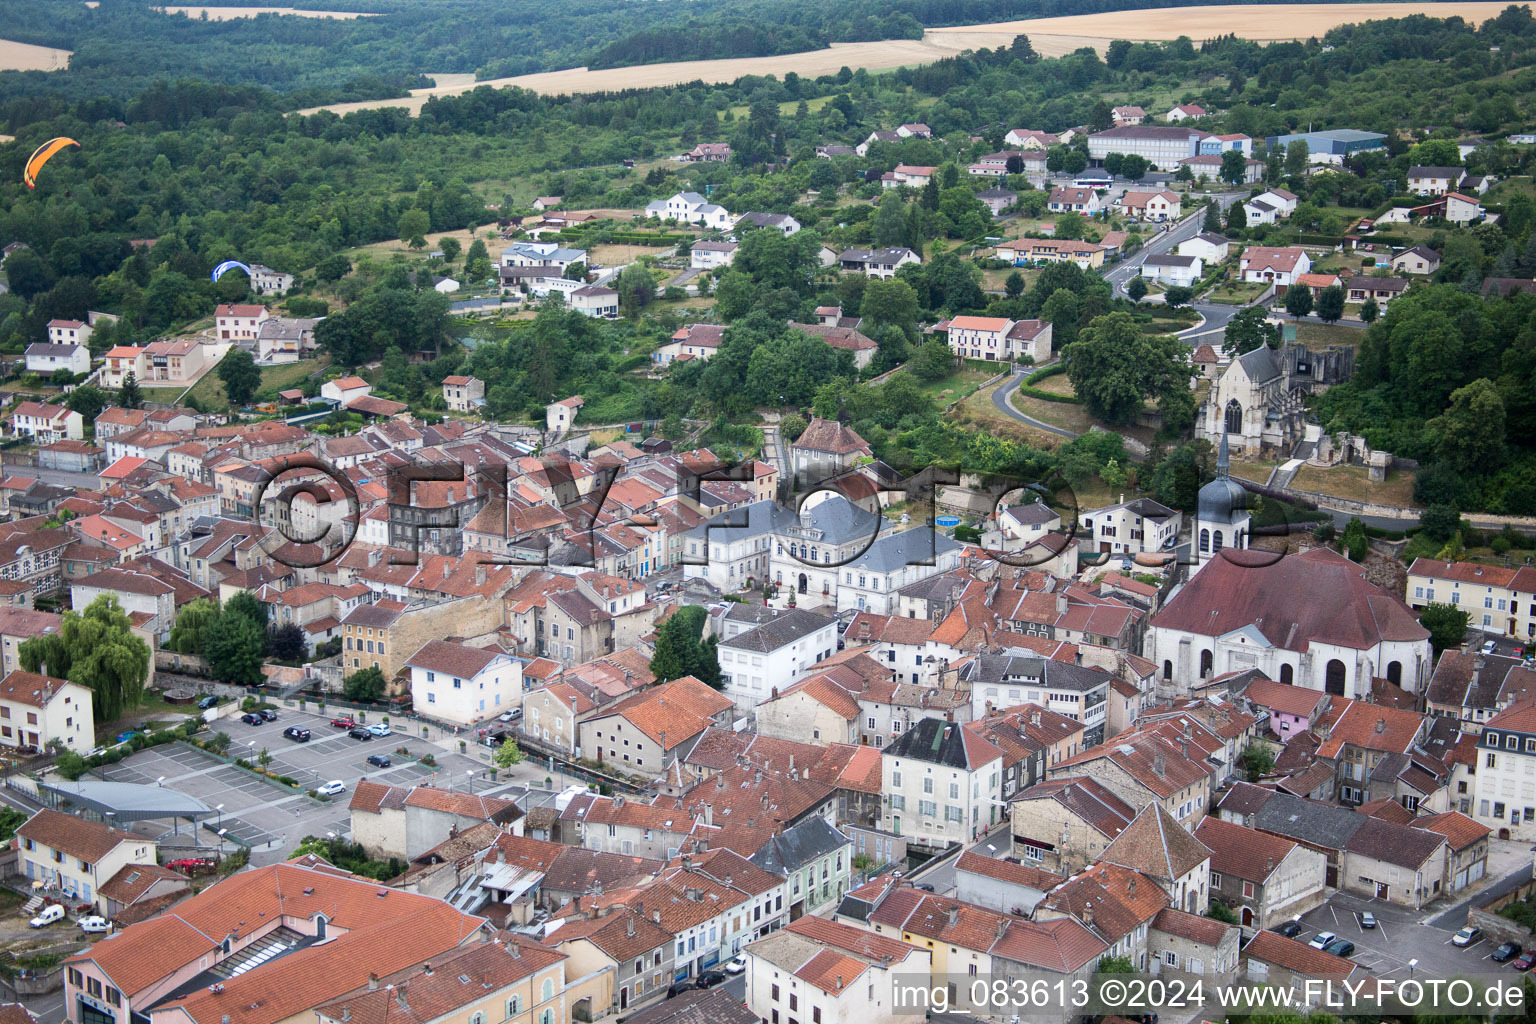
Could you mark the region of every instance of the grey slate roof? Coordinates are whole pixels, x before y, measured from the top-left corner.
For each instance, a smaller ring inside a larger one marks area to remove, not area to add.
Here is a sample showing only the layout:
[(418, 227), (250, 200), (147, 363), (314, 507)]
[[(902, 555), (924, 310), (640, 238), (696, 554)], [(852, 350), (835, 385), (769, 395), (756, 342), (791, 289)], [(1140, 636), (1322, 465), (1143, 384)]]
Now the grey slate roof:
[(721, 640), (719, 646), (766, 652), (774, 651), (802, 639), (831, 624), (836, 620), (801, 609), (796, 609), (727, 640)]
[(29, 345), (25, 351), (26, 356), (71, 357), (82, 346), (50, 343), (34, 343)]
[(1267, 345), (1263, 345), (1236, 358), (1250, 379), (1256, 383), (1264, 383), (1281, 375), (1281, 368), (1273, 350)]
[(1033, 502), (1028, 504), (1010, 507), (1007, 512), (1014, 520), (1022, 524), (1037, 524), (1042, 525), (1056, 519), (1061, 515), (1042, 502)]
[(961, 678), (972, 683), (1025, 683), (1064, 691), (1083, 692), (1107, 685), (1112, 678), (1109, 673), (1096, 668), (1021, 654), (983, 654), (972, 659), (961, 668)]
[(925, 526), (911, 529), (878, 538), (863, 554), (847, 563), (851, 568), (880, 573), (889, 573), (908, 565), (930, 565), (937, 556), (962, 547), (958, 542)]
[(712, 535), (721, 541), (738, 540), (770, 533), (793, 524), (797, 518), (792, 511), (770, 500), (763, 500), (738, 508), (727, 511), (690, 530), (687, 535), (690, 539), (708, 540)]
[(1318, 803), (1285, 793), (1276, 792), (1253, 813), (1251, 827), (1307, 843), (1323, 849), (1342, 850), (1348, 848), (1352, 838), (1365, 822), (1373, 820), (1348, 808)]
[(807, 818), (790, 828), (776, 834), (750, 859), (753, 864), (772, 874), (785, 876), (850, 844), (850, 840), (819, 815)]
[[(785, 509), (786, 527), (798, 527), (818, 531), (820, 535), (819, 543), (838, 545), (874, 536), (878, 528), (878, 517), (840, 496), (833, 496), (796, 516)], [(798, 539), (802, 535), (787, 531), (786, 536), (794, 536)]]

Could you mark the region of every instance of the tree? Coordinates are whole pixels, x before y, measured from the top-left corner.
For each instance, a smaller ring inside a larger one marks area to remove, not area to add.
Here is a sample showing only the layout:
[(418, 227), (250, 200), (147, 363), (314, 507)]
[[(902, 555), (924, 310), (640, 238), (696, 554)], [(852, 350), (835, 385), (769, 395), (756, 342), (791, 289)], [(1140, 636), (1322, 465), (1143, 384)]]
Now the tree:
[(268, 646), (271, 658), (281, 661), (297, 661), (302, 659), (308, 650), (304, 629), (295, 623), (287, 623), (274, 628), (269, 635)]
[(264, 629), (249, 617), (237, 611), (231, 611), (232, 601), (201, 633), (201, 643), (203, 654), (214, 677), (229, 683), (249, 686), (259, 684), (264, 677), (261, 671), (265, 656), (266, 636)]
[(1421, 613), (1419, 621), (1429, 632), (1432, 648), (1436, 656), (1448, 649), (1459, 647), (1465, 638), (1470, 616), (1468, 612), (1456, 606), (1431, 602)]
[[(1126, 154), (1122, 162), (1121, 169), (1122, 176), (1131, 181), (1140, 181), (1152, 167), (1151, 163), (1144, 157), (1138, 154)], [(1081, 166), (1076, 170), (1070, 172), (1075, 174), (1082, 170)], [(1086, 159), (1082, 165), (1086, 167)]]
[(218, 601), (210, 597), (195, 599), (184, 606), (175, 620), (167, 646), (171, 650), (185, 654), (202, 655), (202, 631), (221, 615)]
[(464, 268), (465, 278), (470, 282), (478, 283), (491, 276), (493, 270), (486, 245), (482, 239), (476, 238), (471, 244), (466, 254)]
[(1359, 314), (1362, 321), (1368, 325), (1373, 323), (1380, 317), (1380, 309), (1375, 299), (1368, 297), (1361, 307)]
[(1063, 350), (1077, 339), (1081, 313), (1081, 301), (1077, 293), (1067, 288), (1056, 288), (1041, 306), (1040, 318), (1051, 324), (1053, 329), (1053, 341), (1057, 350)]
[(524, 760), (524, 755), (516, 741), (507, 736), (494, 750), (492, 756), (493, 763), (500, 769), (506, 769), (520, 763)]
[(870, 221), (871, 239), (873, 246), (880, 248), (905, 246), (908, 242), (907, 215), (904, 202), (896, 191), (890, 191), (881, 198)]
[(431, 219), (428, 211), (417, 208), (413, 208), (401, 213), (397, 226), (398, 237), (406, 242), (411, 248), (418, 249), (424, 248), (426, 243), (425, 235), (431, 230)]
[(1113, 427), (1132, 423), (1147, 398), (1163, 399), (1177, 389), (1187, 392), (1191, 373), (1182, 344), (1169, 336), (1146, 336), (1130, 313), (1118, 312), (1096, 318), (1064, 352), (1068, 377), (1089, 412)]
[(1026, 291), (1026, 282), (1021, 274), (1016, 270), (1011, 272), (1005, 280), (1004, 285), (1005, 296), (1010, 299), (1020, 298)]
[(1346, 526), (1340, 539), (1341, 546), (1347, 557), (1356, 562), (1363, 562), (1368, 552), (1369, 538), (1362, 520), (1357, 516), (1352, 516)]
[(335, 253), (319, 261), (316, 265), (316, 276), (320, 281), (328, 283), (338, 281), (352, 271), (352, 263), (342, 253)]
[(1231, 204), (1227, 211), (1226, 220), (1226, 228), (1229, 235), (1246, 229), (1246, 210), (1242, 201), (1238, 201)]
[(614, 286), (619, 295), (620, 311), (627, 316), (636, 316), (655, 298), (655, 281), (649, 269), (640, 263), (636, 262), (630, 264), (619, 274)]
[(445, 261), (451, 264), (459, 257), (462, 251), (462, 245), (457, 239), (451, 236), (445, 236), (438, 241), (438, 248), (443, 254)]
[(1300, 177), (1305, 171), (1309, 162), (1309, 148), (1307, 143), (1303, 138), (1286, 145), (1284, 153), (1284, 168), (1287, 175), (1293, 177)]
[(1268, 323), (1266, 309), (1258, 306), (1248, 306), (1242, 308), (1228, 323), (1224, 332), (1223, 350), (1226, 354), (1236, 356), (1245, 354), (1267, 344), (1271, 347), (1278, 347), (1279, 339), (1277, 326)]
[(937, 339), (931, 339), (920, 346), (915, 357), (908, 365), (913, 374), (923, 380), (934, 381), (942, 379), (951, 373), (955, 365), (955, 357), (946, 343)]
[(350, 674), (343, 679), (343, 691), (348, 699), (360, 702), (369, 702), (376, 701), (383, 697), (386, 691), (386, 681), (380, 668), (376, 666), (368, 666)]
[(1248, 781), (1253, 784), (1270, 773), (1275, 763), (1275, 752), (1271, 745), (1262, 741), (1255, 741), (1247, 746), (1242, 754), (1242, 758)]
[(69, 680), (92, 690), (94, 715), (97, 721), (114, 721), (140, 704), (152, 657), (147, 643), (132, 633), (132, 624), (114, 594), (102, 594), (83, 611), (65, 610), (58, 632), (31, 637), (20, 644), (18, 654), (22, 669)]
[(1284, 307), (1289, 314), (1296, 318), (1300, 318), (1309, 314), (1313, 305), (1313, 299), (1311, 290), (1308, 286), (1298, 283), (1293, 283), (1286, 290), (1284, 294)]
[(1235, 185), (1243, 182), (1247, 172), (1247, 157), (1241, 150), (1227, 150), (1222, 154), (1219, 174), (1222, 180)]
[[(659, 630), (650, 667), (657, 680), (668, 681), (691, 675), (716, 688), (720, 688), (718, 660), (712, 644), (707, 644), (701, 639), (707, 613), (703, 606), (689, 605), (681, 608), (665, 621)], [(712, 668), (705, 663), (713, 660)]]
[(881, 327), (890, 326), (896, 328), (913, 344), (918, 340), (917, 320), (919, 312), (917, 294), (907, 281), (897, 278), (886, 280), (871, 280), (867, 283), (859, 312), (865, 321), (860, 328), (862, 334), (877, 337)]
[(1460, 514), (1455, 506), (1440, 503), (1430, 505), (1421, 513), (1419, 521), (1422, 532), (1432, 540), (1442, 543), (1446, 542), (1460, 528)]
[(1412, 166), (1449, 167), (1459, 166), (1462, 161), (1461, 153), (1456, 143), (1447, 139), (1428, 139), (1411, 147), (1408, 152), (1408, 164)]
[(1202, 231), (1210, 233), (1219, 234), (1222, 230), (1222, 224), (1220, 206), (1213, 198), (1205, 202), (1205, 211), (1202, 226)]
[(248, 405), (260, 386), (261, 374), (251, 353), (245, 349), (234, 348), (220, 361), (217, 372), (232, 406), (236, 408)]
[(1316, 312), (1319, 318), (1329, 323), (1335, 322), (1341, 318), (1344, 312), (1345, 298), (1343, 290), (1339, 285), (1333, 285), (1319, 291), (1316, 301)]
[(95, 384), (84, 384), (75, 388), (65, 397), (64, 405), (72, 411), (79, 413), (85, 422), (91, 423), (109, 403), (105, 394)]
[(1170, 308), (1176, 308), (1188, 304), (1193, 297), (1193, 290), (1190, 286), (1170, 285), (1164, 291), (1165, 304)]
[(1138, 275), (1131, 278), (1126, 287), (1127, 294), (1133, 302), (1140, 302), (1147, 294), (1149, 289), (1144, 277)]
[(1426, 432), (1433, 441), (1436, 455), (1463, 474), (1474, 474), (1482, 467), (1497, 465), (1503, 460), (1506, 446), (1506, 411), (1503, 398), (1494, 383), (1486, 378), (1480, 378), (1451, 393), (1450, 404), (1441, 415), (1425, 423)]
[(134, 372), (130, 370), (124, 378), (119, 394), (119, 405), (125, 409), (137, 409), (141, 407), (143, 400), (142, 390)]
[(273, 757), (267, 748), (263, 747), (258, 754), (256, 758), (256, 762), (261, 769), (265, 770), (272, 763)]
[(267, 630), (270, 608), (266, 603), (259, 600), (250, 591), (242, 591), (232, 596), (224, 606), (225, 611), (250, 619), (263, 633)]

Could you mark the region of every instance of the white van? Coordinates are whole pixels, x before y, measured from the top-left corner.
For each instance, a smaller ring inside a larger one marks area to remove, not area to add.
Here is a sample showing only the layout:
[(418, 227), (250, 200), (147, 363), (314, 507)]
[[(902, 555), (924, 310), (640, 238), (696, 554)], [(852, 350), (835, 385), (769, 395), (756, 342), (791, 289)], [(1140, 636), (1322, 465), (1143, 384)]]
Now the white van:
[(61, 920), (65, 917), (65, 907), (61, 904), (51, 904), (43, 909), (39, 914), (31, 919), (29, 923), (31, 928), (42, 928)]

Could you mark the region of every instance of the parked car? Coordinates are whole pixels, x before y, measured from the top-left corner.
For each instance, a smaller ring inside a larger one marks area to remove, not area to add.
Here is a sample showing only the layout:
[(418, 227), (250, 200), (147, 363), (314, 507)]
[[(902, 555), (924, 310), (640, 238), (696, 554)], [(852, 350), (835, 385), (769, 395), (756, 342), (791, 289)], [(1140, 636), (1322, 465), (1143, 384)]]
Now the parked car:
[(263, 719), (268, 722), (276, 721), (278, 717), (276, 709), (272, 708), (265, 708), (260, 710), (260, 714)]
[(1321, 931), (1308, 943), (1312, 948), (1319, 949), (1324, 949), (1331, 943), (1337, 940), (1338, 936), (1334, 933), (1327, 931)]
[(1524, 972), (1536, 967), (1536, 950), (1531, 950), (1523, 953), (1512, 962), (1511, 966), (1517, 970)]
[(382, 768), (387, 768), (392, 766), (392, 762), (388, 755), (382, 754), (374, 754), (367, 757), (366, 762), (370, 765)]
[(722, 983), (726, 980), (726, 974), (718, 970), (709, 970), (700, 974), (696, 983), (696, 987), (700, 989), (707, 989)]
[(1473, 945), (1483, 937), (1480, 929), (1468, 925), (1459, 931), (1453, 937), (1452, 942), (1455, 946), (1464, 948)]
[(350, 716), (343, 715), (333, 718), (330, 723), (332, 727), (344, 729), (350, 729), (356, 724), (354, 719)]
[(1354, 943), (1346, 939), (1338, 939), (1324, 947), (1324, 951), (1333, 955), (1341, 957), (1348, 957), (1353, 955), (1356, 948)]
[(210, 695), (200, 699), (197, 706), (202, 710), (207, 710), (215, 707), (220, 703), (221, 697)]
[(375, 723), (366, 727), (373, 736), (383, 737), (391, 735), (391, 729), (388, 723)]
[(1359, 916), (1359, 921), (1361, 929), (1373, 929), (1377, 928), (1377, 921), (1372, 912), (1368, 911), (1362, 911)]
[(733, 975), (742, 973), (745, 969), (746, 965), (746, 957), (744, 953), (739, 953), (725, 964), (724, 968), (726, 972)]
[(52, 904), (45, 907), (34, 917), (30, 919), (29, 926), (35, 929), (45, 927), (64, 918), (66, 911), (62, 904)]
[(107, 933), (110, 929), (110, 923), (104, 918), (95, 914), (79, 918), (77, 922), (83, 933), (94, 934)]
[(1489, 639), (1481, 646), (1481, 653), (1486, 656), (1495, 653), (1497, 648), (1497, 640)]
[(929, 883), (917, 883), (914, 887), (922, 891), (931, 893), (936, 892), (935, 887)]
[(267, 720), (259, 713), (255, 712), (252, 712), (241, 715), (241, 721), (252, 726), (258, 726), (263, 724)]
[(505, 723), (513, 722), (522, 718), (522, 710), (518, 707), (505, 712), (498, 716), (499, 721)]
[(1301, 923), (1296, 920), (1291, 920), (1283, 923), (1272, 930), (1276, 933), (1289, 938), (1294, 938), (1301, 932), (1302, 928)]
[(311, 738), (311, 730), (304, 728), (295, 726), (286, 728), (283, 734), (288, 739), (298, 742), (309, 742)]
[(684, 992), (695, 990), (694, 984), (687, 982), (682, 982), (670, 985), (667, 991), (667, 998), (672, 998)]
[(374, 734), (365, 726), (358, 725), (350, 728), (347, 734), (356, 740), (371, 740)]
[(345, 792), (346, 788), (345, 783), (340, 780), (332, 780), (317, 787), (316, 792), (321, 795), (330, 796), (337, 795)]
[(1521, 954), (1522, 950), (1518, 943), (1506, 942), (1496, 948), (1490, 956), (1491, 960), (1496, 963), (1504, 963)]

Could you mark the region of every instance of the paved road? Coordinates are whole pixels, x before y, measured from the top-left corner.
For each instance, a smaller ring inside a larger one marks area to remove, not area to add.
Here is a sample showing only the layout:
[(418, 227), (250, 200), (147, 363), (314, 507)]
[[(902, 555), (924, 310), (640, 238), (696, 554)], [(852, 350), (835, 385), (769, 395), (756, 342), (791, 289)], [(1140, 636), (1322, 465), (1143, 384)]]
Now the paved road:
[(1039, 421), (1022, 413), (1008, 401), (1008, 396), (1017, 389), (1027, 374), (1034, 372), (1037, 367), (1025, 367), (1017, 371), (1014, 376), (1000, 385), (993, 393), (992, 397), (995, 407), (1013, 419), (1068, 439), (1074, 438), (1078, 435), (1071, 431)]

